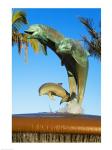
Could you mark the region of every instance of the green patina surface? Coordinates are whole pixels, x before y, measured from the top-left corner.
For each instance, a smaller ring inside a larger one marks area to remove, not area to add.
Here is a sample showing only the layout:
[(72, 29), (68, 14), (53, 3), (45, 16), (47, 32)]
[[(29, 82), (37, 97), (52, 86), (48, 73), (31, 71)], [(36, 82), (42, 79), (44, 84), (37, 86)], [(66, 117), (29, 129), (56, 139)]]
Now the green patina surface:
[(45, 25), (40, 24), (36, 24), (29, 27), (29, 29), (25, 31), (25, 32), (29, 34), (29, 38), (37, 39), (40, 43), (43, 46), (41, 46), (44, 53), (45, 54), (47, 55), (47, 47), (51, 48), (61, 60), (63, 66), (64, 64), (65, 66), (67, 71), (69, 84), (70, 91), (70, 95), (72, 96), (74, 95), (76, 96), (77, 94), (77, 99), (80, 104), (82, 104), (82, 102), (84, 95), (87, 78), (88, 70), (88, 55), (89, 55), (82, 47), (79, 41), (68, 38), (65, 37), (54, 29)]
[(86, 67), (86, 64), (88, 60), (87, 61), (89, 53), (83, 49), (79, 41), (73, 40), (69, 38), (65, 38), (58, 43), (57, 52), (64, 54), (68, 54), (72, 56), (77, 62), (79, 64), (84, 67)]

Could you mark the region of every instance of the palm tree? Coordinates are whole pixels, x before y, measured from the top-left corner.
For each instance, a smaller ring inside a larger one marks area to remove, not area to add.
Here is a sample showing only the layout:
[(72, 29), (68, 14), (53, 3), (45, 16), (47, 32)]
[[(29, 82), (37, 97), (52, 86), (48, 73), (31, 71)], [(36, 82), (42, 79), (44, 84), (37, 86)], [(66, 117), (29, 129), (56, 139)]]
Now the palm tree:
[(95, 31), (95, 30), (92, 26), (92, 20), (91, 20), (87, 18), (79, 17), (80, 22), (87, 28), (87, 30), (89, 33), (91, 37), (91, 40), (88, 39), (87, 36), (83, 36), (83, 39), (85, 43), (87, 46), (87, 48), (91, 56), (94, 56), (100, 59), (101, 59), (101, 32), (99, 32)]
[(15, 11), (14, 13), (13, 11), (12, 18), (12, 45), (17, 44), (18, 48), (18, 52), (20, 55), (23, 47), (25, 50), (25, 62), (27, 62), (28, 52), (28, 47), (29, 43), (30, 43), (34, 51), (34, 52), (38, 52), (39, 47), (38, 45), (38, 41), (35, 39), (29, 39), (28, 41), (28, 35), (23, 33), (20, 33), (19, 30), (24, 26), (22, 25), (27, 25), (28, 23), (25, 12), (21, 11)]

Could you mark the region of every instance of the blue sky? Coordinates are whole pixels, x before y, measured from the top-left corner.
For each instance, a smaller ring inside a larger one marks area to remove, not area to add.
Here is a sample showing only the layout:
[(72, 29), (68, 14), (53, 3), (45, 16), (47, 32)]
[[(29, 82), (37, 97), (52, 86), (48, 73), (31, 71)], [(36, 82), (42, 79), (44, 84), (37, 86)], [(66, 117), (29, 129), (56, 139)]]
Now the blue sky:
[[(39, 53), (35, 54), (29, 45), (28, 60), (27, 65), (24, 60), (24, 49), (22, 52), (21, 56), (19, 56), (16, 44), (12, 49), (12, 75), (12, 86), (13, 90), (12, 97), (12, 105), (13, 111), (12, 109), (13, 114), (24, 113), (50, 112), (49, 106), (54, 111), (60, 108), (60, 98), (56, 97), (54, 103), (46, 96), (39, 96), (38, 91), (39, 87), (44, 83), (49, 82), (54, 82), (58, 83), (62, 82), (65, 89), (69, 91), (68, 79), (67, 76), (66, 71), (64, 66), (61, 66), (61, 63), (58, 57), (48, 48), (48, 55), (46, 56), (40, 51)], [(14, 9), (17, 10), (22, 10), (26, 12), (28, 21), (29, 21), (29, 25), (36, 24), (45, 24), (54, 28), (65, 36), (75, 39), (81, 40), (83, 35), (88, 35), (88, 33), (84, 26), (80, 22), (78, 19), (79, 16), (85, 17), (93, 19), (93, 25), (98, 32), (99, 30), (99, 22), (101, 18), (101, 9), (36, 9), (32, 9)], [(101, 65), (100, 61), (90, 56), (89, 61), (89, 69), (88, 76), (83, 104), (84, 113), (88, 114), (99, 115), (101, 114)], [(24, 26), (21, 31), (22, 32), (28, 28), (28, 26)]]

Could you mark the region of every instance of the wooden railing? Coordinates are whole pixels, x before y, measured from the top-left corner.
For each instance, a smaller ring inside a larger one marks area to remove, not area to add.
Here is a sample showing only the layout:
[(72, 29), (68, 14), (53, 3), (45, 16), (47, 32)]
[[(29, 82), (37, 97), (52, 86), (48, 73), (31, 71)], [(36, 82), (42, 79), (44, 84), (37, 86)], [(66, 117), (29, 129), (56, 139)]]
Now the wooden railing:
[(12, 130), (13, 134), (12, 141), (15, 142), (100, 142), (101, 140), (101, 118), (100, 116), (84, 115), (78, 115), (59, 113), (39, 113), (37, 114), (29, 114), (13, 115), (12, 120)]

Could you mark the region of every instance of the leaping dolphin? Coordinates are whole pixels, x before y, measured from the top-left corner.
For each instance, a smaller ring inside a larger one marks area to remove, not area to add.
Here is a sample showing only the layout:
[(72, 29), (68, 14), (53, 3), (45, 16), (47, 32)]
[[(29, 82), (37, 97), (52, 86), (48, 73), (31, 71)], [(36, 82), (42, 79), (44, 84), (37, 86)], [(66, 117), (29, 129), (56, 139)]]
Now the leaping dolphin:
[(57, 96), (62, 98), (60, 104), (64, 102), (67, 102), (71, 100), (70, 95), (67, 91), (63, 88), (61, 83), (46, 83), (42, 85), (39, 89), (39, 94), (40, 96), (44, 95), (48, 95), (51, 100), (55, 99), (54, 98), (54, 96)]

